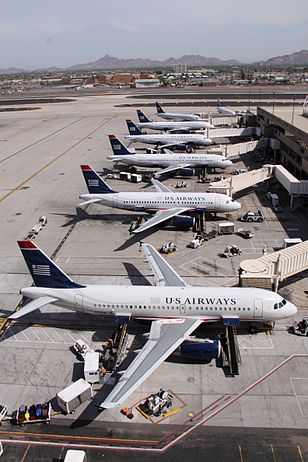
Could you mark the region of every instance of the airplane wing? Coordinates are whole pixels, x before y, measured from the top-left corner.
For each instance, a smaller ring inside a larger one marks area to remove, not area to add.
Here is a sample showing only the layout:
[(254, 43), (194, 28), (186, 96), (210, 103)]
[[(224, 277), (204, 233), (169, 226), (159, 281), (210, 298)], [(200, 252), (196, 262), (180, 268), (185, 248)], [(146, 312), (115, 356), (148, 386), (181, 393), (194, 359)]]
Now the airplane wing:
[(170, 166), (164, 169), (160, 170), (157, 172), (156, 172), (155, 176), (160, 175), (184, 168), (193, 167), (193, 165), (189, 164), (182, 164), (180, 165), (176, 165)]
[(143, 243), (142, 248), (149, 263), (154, 274), (155, 285), (160, 286), (178, 286), (183, 287), (188, 285), (169, 264), (154, 248), (152, 245)]
[(161, 320), (153, 321), (151, 327), (148, 340), (136, 357), (126, 370), (122, 374), (121, 378), (106, 398), (105, 401), (101, 403), (100, 408), (112, 408), (122, 403), (127, 399), (146, 378), (150, 376), (156, 368), (202, 323), (200, 319), (170, 319), (168, 320)]
[(42, 297), (33, 300), (28, 303), (20, 309), (12, 314), (6, 319), (13, 320), (17, 319), (27, 314), (48, 304), (52, 303), (58, 299), (54, 298), (46, 296), (47, 297)]
[(170, 133), (175, 132), (190, 131), (194, 129), (188, 126), (187, 127), (183, 126), (182, 126), (179, 128), (168, 129), (169, 134)]
[(156, 180), (152, 178), (151, 181), (157, 192), (172, 192), (169, 188), (157, 180)]
[(179, 142), (170, 143), (163, 145), (160, 146), (160, 149), (169, 148), (167, 147), (182, 146), (186, 146), (187, 144), (187, 142), (181, 142), (177, 141)]
[(185, 212), (189, 210), (189, 208), (172, 208), (174, 209), (161, 210), (159, 211), (152, 217), (140, 226), (133, 231), (134, 234), (140, 233), (167, 220), (172, 218), (173, 217)]

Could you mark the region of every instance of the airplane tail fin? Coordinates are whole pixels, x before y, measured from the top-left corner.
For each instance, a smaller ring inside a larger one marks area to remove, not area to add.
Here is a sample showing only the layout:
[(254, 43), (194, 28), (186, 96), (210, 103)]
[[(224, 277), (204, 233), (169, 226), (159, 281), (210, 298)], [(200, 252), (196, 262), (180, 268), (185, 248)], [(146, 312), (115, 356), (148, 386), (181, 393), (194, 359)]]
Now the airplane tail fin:
[(142, 133), (140, 129), (136, 126), (134, 122), (129, 119), (127, 120), (126, 121), (128, 129), (130, 135), (141, 135)]
[(161, 103), (156, 102), (155, 104), (156, 104), (157, 113), (160, 114), (165, 112), (160, 104)]
[(20, 240), (18, 244), (32, 277), (36, 287), (59, 288), (80, 288), (84, 286), (78, 284), (71, 280), (56, 264), (31, 241), (27, 240)]
[(108, 135), (109, 139), (113, 152), (114, 155), (130, 155), (131, 153), (127, 148), (115, 135), (111, 134), (112, 135)]
[(137, 111), (139, 122), (142, 123), (152, 122), (152, 120), (148, 117), (140, 110), (138, 109)]
[(90, 194), (107, 194), (116, 193), (117, 191), (112, 190), (102, 179), (92, 167), (88, 165), (81, 165), (81, 167), (88, 190)]

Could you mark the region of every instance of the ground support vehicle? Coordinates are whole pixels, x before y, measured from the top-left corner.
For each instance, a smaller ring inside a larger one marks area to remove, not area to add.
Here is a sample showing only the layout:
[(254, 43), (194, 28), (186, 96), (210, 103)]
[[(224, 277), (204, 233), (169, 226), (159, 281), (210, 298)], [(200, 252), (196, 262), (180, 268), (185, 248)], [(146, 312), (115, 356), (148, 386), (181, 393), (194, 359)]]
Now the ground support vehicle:
[(160, 251), (160, 253), (165, 254), (172, 254), (175, 250), (176, 252), (176, 246), (173, 241), (168, 243), (164, 243), (161, 248)]
[(227, 246), (224, 251), (219, 255), (222, 257), (226, 257), (226, 258), (238, 255), (241, 255), (242, 253), (241, 249), (238, 246), (234, 245), (230, 245), (232, 246)]
[(308, 337), (308, 317), (304, 317), (300, 322), (295, 322), (293, 325), (294, 333), (297, 335), (304, 336)]
[(73, 349), (77, 356), (81, 358), (84, 362), (87, 353), (91, 352), (95, 351), (94, 350), (90, 348), (90, 346), (81, 339), (77, 339), (73, 346)]
[(237, 232), (237, 234), (244, 238), (248, 239), (252, 238), (255, 234), (254, 232), (250, 230), (246, 230), (242, 228), (239, 228)]
[(80, 379), (73, 383), (63, 390), (57, 393), (57, 403), (62, 410), (66, 413), (74, 413), (75, 409), (82, 403), (87, 400), (93, 399), (93, 393), (92, 386), (83, 379)]
[(158, 417), (162, 414), (164, 409), (172, 407), (172, 400), (173, 396), (163, 389), (161, 388), (158, 393), (150, 395), (145, 401), (144, 403), (139, 405), (139, 407), (143, 413), (148, 414), (146, 415)]
[(244, 215), (241, 216), (239, 220), (243, 222), (263, 222), (264, 220), (264, 216), (261, 210), (256, 211), (258, 212), (253, 212), (249, 211)]
[(51, 414), (51, 403), (45, 403), (41, 404), (32, 404), (29, 408), (25, 405), (20, 405), (17, 411), (12, 412), (12, 422), (18, 425), (23, 426), (30, 423), (44, 423), (48, 424), (50, 422)]

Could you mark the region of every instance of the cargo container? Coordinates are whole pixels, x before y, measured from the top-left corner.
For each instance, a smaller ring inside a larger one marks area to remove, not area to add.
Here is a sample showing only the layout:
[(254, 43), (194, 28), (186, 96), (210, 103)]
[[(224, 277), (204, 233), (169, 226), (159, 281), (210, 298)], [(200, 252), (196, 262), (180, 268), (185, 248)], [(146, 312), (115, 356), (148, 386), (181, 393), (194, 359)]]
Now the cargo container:
[(234, 223), (232, 222), (220, 222), (222, 223), (218, 223), (218, 234), (233, 234), (235, 229)]
[(142, 181), (142, 176), (143, 175), (134, 173), (132, 174), (131, 175), (131, 182), (134, 183), (138, 183)]
[(126, 181), (131, 181), (131, 173), (129, 172), (120, 172), (119, 175), (120, 179)]
[(75, 382), (63, 390), (57, 393), (57, 402), (59, 406), (64, 412), (69, 413), (73, 413), (76, 408), (85, 401), (93, 398), (92, 386), (87, 382), (83, 379), (80, 379)]

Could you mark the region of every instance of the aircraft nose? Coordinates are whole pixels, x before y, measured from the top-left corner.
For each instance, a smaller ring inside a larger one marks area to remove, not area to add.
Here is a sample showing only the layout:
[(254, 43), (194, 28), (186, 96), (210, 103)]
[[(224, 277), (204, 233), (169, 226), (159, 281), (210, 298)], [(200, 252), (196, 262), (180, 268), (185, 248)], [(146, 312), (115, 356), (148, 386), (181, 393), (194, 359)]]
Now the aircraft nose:
[(239, 202), (235, 201), (234, 200), (233, 206), (233, 210), (239, 210), (241, 208), (241, 204)]
[(297, 307), (292, 303), (288, 302), (287, 304), (288, 316), (294, 316), (297, 312)]

